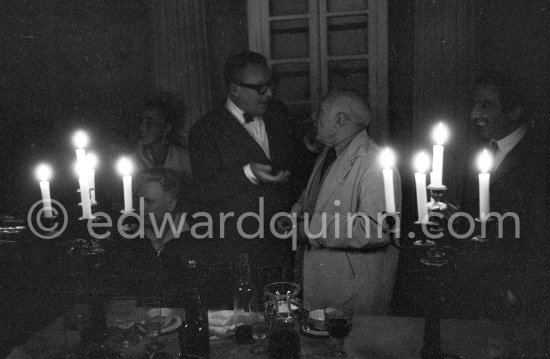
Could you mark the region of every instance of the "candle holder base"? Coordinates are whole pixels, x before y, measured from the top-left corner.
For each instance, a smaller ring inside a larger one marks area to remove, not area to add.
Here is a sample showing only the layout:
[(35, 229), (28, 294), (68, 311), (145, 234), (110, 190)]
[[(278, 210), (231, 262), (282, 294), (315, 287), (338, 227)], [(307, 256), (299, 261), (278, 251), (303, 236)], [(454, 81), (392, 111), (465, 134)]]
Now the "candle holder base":
[(441, 251), (437, 246), (432, 246), (428, 252), (428, 256), (421, 259), (420, 262), (425, 265), (430, 266), (440, 267), (448, 263), (445, 252)]
[(435, 242), (431, 240), (420, 239), (413, 242), (414, 247), (415, 246), (422, 247), (430, 247), (435, 245)]
[(101, 245), (98, 239), (92, 236), (92, 234), (88, 232), (88, 225), (89, 221), (96, 222), (96, 223), (102, 220), (102, 217), (93, 216), (88, 219), (83, 218), (79, 218), (80, 222), (79, 228), (80, 228), (79, 232), (83, 233), (73, 241), (69, 251), (75, 253), (86, 256), (97, 255), (103, 253), (104, 249)]
[(474, 235), (471, 240), (475, 242), (482, 243), (489, 242), (494, 235), (493, 230), (493, 225), (496, 221), (494, 218), (490, 217), (484, 220), (483, 220), (478, 217), (475, 220), (479, 227), (478, 234)]

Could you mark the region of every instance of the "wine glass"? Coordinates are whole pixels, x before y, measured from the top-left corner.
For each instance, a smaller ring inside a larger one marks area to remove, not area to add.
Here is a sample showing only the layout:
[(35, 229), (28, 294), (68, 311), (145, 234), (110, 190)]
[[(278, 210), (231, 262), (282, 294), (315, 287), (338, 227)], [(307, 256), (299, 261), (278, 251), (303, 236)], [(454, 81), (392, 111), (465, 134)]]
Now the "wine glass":
[[(159, 341), (158, 338), (161, 333), (163, 325), (163, 321), (161, 303), (161, 299), (157, 297), (151, 297), (143, 300), (142, 305), (147, 308), (148, 312), (145, 323), (144, 327), (147, 333), (147, 335), (150, 339), (150, 343), (145, 346), (146, 349), (152, 353), (157, 353), (164, 349), (165, 347), (164, 343)], [(154, 315), (148, 315), (152, 311)]]
[(266, 348), (264, 344), (263, 344), (269, 332), (269, 327), (266, 321), (265, 313), (266, 309), (265, 300), (262, 298), (253, 298), (250, 302), (249, 308), (251, 315), (250, 321), (252, 328), (252, 334), (253, 338), (256, 342), (255, 346), (250, 350), (255, 354), (261, 354), (266, 352)]
[(335, 353), (336, 357), (345, 357), (346, 353), (343, 349), (344, 340), (350, 332), (352, 327), (351, 321), (353, 313), (352, 309), (344, 308), (330, 307), (325, 309), (325, 321), (328, 332), (335, 345), (336, 351)]
[(121, 330), (115, 334), (114, 342), (122, 348), (127, 348), (137, 344), (139, 341), (139, 336), (134, 332), (130, 330), (136, 321), (137, 317), (137, 299), (134, 297), (116, 297), (110, 302), (108, 314), (110, 317), (113, 324)]

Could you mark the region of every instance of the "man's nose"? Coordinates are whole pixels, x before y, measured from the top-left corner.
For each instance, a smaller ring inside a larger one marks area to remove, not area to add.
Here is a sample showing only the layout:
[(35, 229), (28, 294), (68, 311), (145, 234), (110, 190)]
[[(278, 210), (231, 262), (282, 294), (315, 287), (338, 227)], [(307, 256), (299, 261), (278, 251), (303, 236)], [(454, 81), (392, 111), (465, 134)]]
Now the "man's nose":
[(270, 99), (273, 97), (273, 93), (271, 88), (270, 86), (264, 94), (264, 96)]

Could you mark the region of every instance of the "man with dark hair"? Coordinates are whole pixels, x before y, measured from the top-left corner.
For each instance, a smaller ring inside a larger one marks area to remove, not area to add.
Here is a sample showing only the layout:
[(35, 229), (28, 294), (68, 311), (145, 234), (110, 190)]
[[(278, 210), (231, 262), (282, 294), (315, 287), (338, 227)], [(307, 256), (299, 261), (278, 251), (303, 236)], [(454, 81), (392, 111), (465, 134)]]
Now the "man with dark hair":
[[(498, 246), (489, 255), (495, 262), (496, 275), (485, 276), (484, 286), (494, 288), (482, 302), (484, 306), (482, 315), (496, 319), (504, 319), (512, 313), (508, 310), (515, 308), (514, 313), (524, 315), (542, 315), (539, 304), (545, 294), (548, 300), (548, 293), (544, 294), (540, 289), (547, 286), (548, 274), (543, 264), (547, 261), (548, 247), (546, 243), (548, 207), (546, 197), (546, 182), (547, 150), (536, 137), (535, 128), (530, 124), (526, 105), (521, 99), (525, 89), (511, 82), (505, 74), (497, 72), (487, 72), (478, 77), (474, 83), (473, 108), (470, 115), (477, 128), (483, 145), (474, 152), (479, 153), (484, 147), (493, 154), (493, 163), (490, 180), (490, 211), (503, 215), (507, 213), (518, 215), (519, 223), (510, 218), (504, 219), (502, 228), (504, 238), (493, 244)], [(479, 214), (479, 207), (477, 169), (472, 168), (465, 194), (466, 212), (475, 215)], [(547, 308), (550, 303), (541, 303)], [(480, 301), (483, 295), (479, 294)]]
[[(271, 71), (264, 57), (256, 52), (244, 51), (229, 58), (223, 68), (228, 92), (226, 101), (206, 114), (190, 131), (190, 150), (192, 167), (198, 195), (197, 200), (204, 207), (198, 208), (211, 214), (215, 224), (213, 237), (225, 239), (216, 242), (214, 251), (226, 251), (226, 256), (235, 258), (237, 252), (250, 254), (253, 271), (257, 272), (264, 267), (288, 269), (290, 261), (290, 246), (271, 239), (269, 224), (272, 215), (280, 211), (288, 211), (293, 200), (289, 195), (289, 167), (292, 163), (293, 150), (292, 127), (288, 113), (283, 105), (272, 100), (272, 78)], [(262, 216), (261, 222), (250, 216), (239, 219), (241, 215), (252, 212)], [(220, 213), (232, 214), (220, 221)]]

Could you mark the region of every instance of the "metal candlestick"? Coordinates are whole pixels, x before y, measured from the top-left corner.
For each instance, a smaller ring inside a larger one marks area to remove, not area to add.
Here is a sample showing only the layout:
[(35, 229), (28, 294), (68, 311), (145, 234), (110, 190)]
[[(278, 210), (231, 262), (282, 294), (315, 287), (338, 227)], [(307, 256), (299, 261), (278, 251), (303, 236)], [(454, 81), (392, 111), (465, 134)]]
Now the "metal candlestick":
[[(438, 218), (434, 221), (428, 221), (425, 228), (423, 223), (423, 229), (427, 228), (430, 233), (443, 237), (445, 230), (441, 220), (443, 215), (434, 216), (437, 213), (441, 213), (447, 209), (447, 205), (441, 201), (443, 195), (447, 188), (445, 185), (438, 186), (430, 184), (428, 187), (432, 201), (428, 203), (429, 218), (433, 216)], [(446, 258), (446, 254), (438, 243), (442, 238), (439, 238), (438, 241), (433, 241), (434, 245), (428, 247), (427, 256), (421, 259), (421, 263), (430, 266), (442, 266), (448, 263), (448, 259)]]

